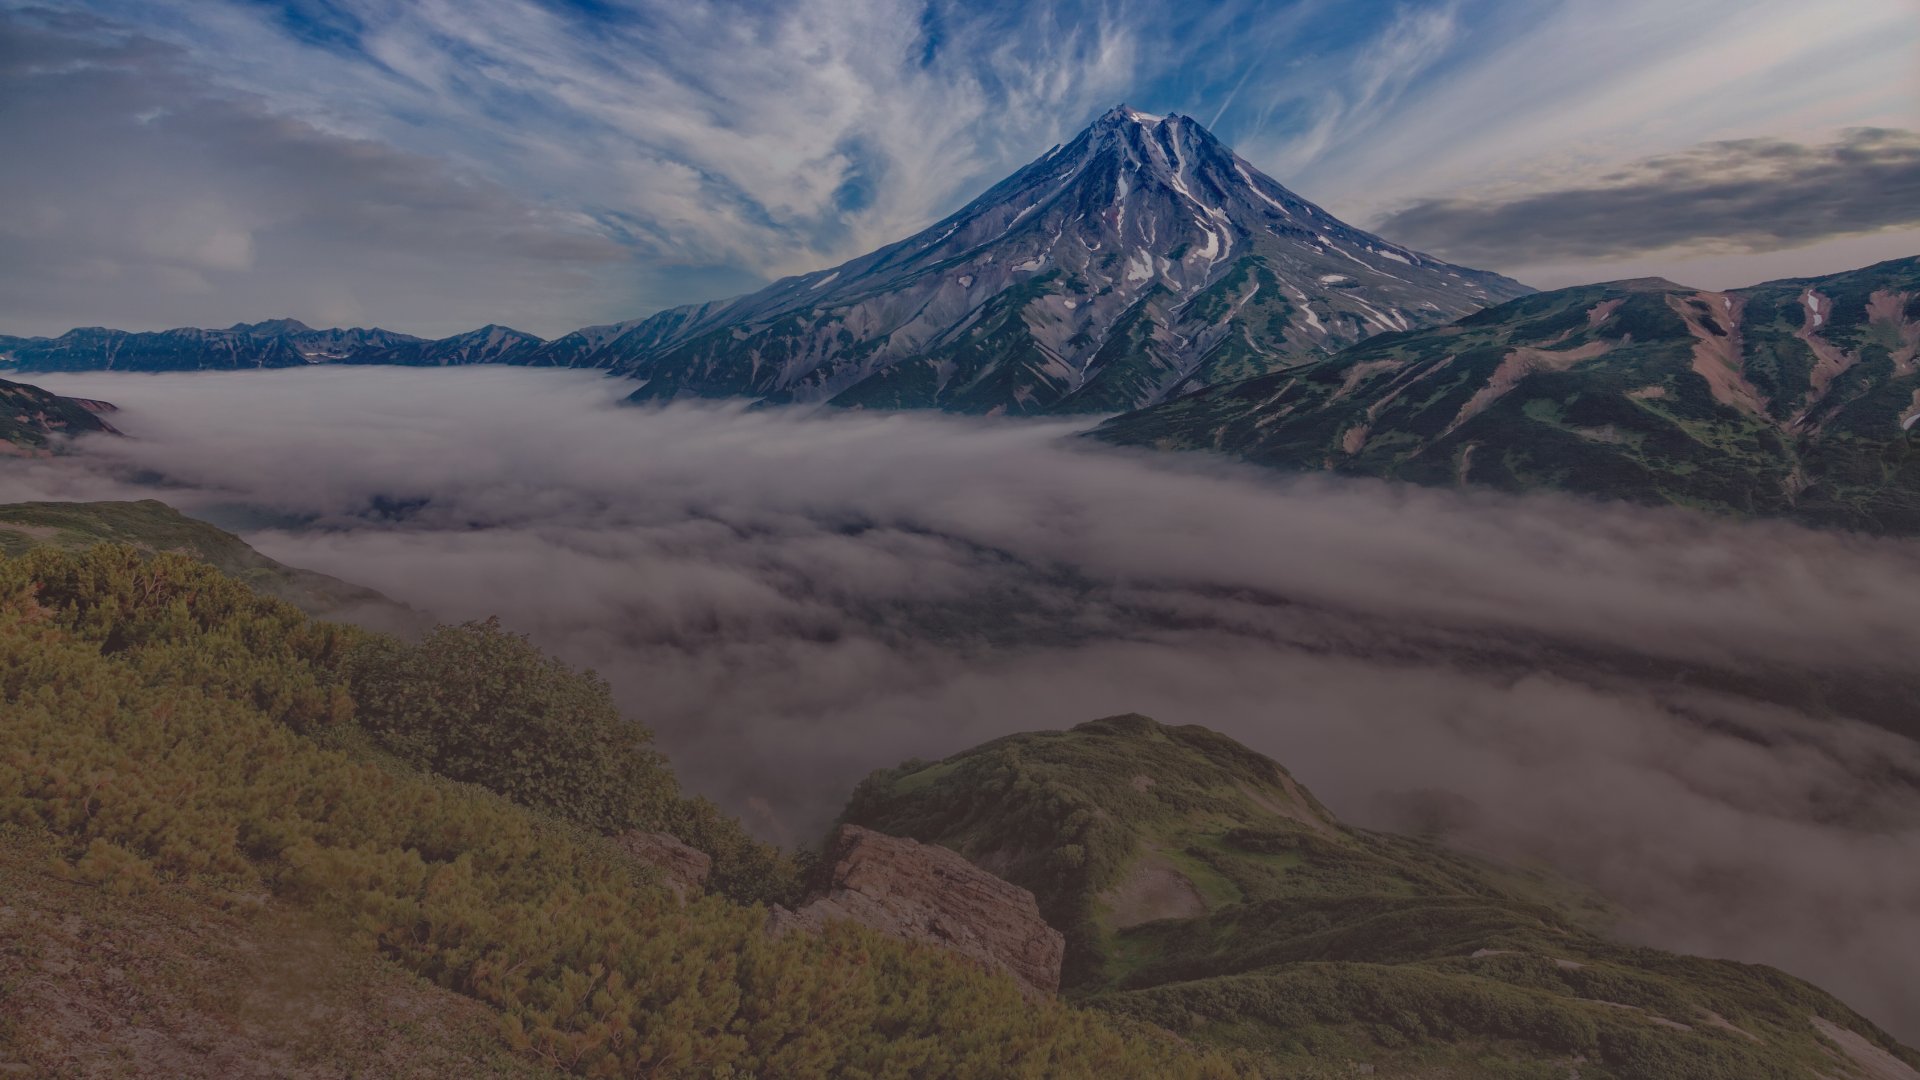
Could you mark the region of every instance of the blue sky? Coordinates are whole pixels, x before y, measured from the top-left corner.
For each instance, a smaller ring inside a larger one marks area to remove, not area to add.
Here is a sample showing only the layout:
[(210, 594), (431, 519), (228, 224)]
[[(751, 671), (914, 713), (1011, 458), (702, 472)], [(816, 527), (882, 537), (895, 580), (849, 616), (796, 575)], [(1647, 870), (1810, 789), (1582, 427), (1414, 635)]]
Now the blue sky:
[(775, 277), (828, 265), (924, 227), (1117, 103), (1194, 116), (1277, 179), (1357, 225), (1543, 286), (1653, 272), (1713, 288), (1920, 253), (1920, 7), (1911, 0), (1529, 0), (971, 3), (822, 0), (764, 3), (495, 0), (113, 0), (29, 5), (0, 1), (0, 198), (0, 333), (56, 333), (78, 323), (147, 328), (280, 316), (438, 334), (498, 321), (546, 335), (742, 291)]

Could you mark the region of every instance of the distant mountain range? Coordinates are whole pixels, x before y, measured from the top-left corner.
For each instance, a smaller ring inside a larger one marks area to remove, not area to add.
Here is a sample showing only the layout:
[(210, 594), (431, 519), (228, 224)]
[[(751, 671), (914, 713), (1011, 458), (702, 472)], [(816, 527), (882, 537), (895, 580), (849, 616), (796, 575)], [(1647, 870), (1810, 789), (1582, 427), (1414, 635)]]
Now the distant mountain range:
[(1120, 107), (924, 232), (834, 268), (783, 280), (747, 297), (677, 308), (632, 322), (586, 328), (549, 341), (499, 326), (432, 341), (380, 329), (316, 330), (291, 319), (145, 334), (86, 327), (55, 338), (0, 338), (0, 359), (22, 370), (188, 370), (292, 367), (316, 363), (431, 365), (489, 363), (598, 368), (640, 380), (635, 400), (712, 397), (987, 413), (1111, 412), (1147, 405), (1200, 386), (1312, 362), (1377, 333), (1435, 326), (1531, 290), (1499, 275), (1448, 264), (1346, 225), (1264, 175), (1187, 116), (1155, 117)]
[(0, 361), (24, 371), (111, 370), (128, 371), (238, 370), (297, 367), (319, 363), (438, 365), (469, 363), (514, 363), (542, 343), (539, 337), (494, 325), (444, 339), (430, 340), (378, 328), (314, 329), (297, 320), (284, 318), (217, 329), (184, 328), (153, 332), (132, 332), (96, 327), (74, 329), (55, 338), (0, 337)]
[(1779, 281), (1727, 292), (1696, 291), (1658, 278), (1622, 281), (1535, 294), (1429, 330), (1380, 335), (1316, 365), (1215, 387), (1107, 422), (1091, 434), (1107, 442), (1167, 449), (1209, 449), (1267, 465), (1391, 478), (1441, 486), (1474, 484), (1512, 490), (1556, 489), (1645, 503), (1670, 503), (1889, 533), (1920, 534), (1920, 258), (1907, 258), (1830, 276)]

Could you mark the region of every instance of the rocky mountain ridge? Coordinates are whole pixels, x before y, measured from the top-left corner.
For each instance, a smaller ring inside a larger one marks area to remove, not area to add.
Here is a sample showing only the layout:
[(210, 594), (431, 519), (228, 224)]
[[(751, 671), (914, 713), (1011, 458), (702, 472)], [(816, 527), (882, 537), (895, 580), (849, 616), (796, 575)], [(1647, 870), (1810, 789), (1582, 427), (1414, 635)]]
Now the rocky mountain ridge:
[(132, 332), (99, 327), (77, 328), (55, 338), (0, 337), (0, 364), (24, 371), (108, 370), (121, 371), (178, 371), (273, 369), (332, 363), (426, 366), (477, 363), (516, 363), (543, 343), (536, 336), (495, 324), (443, 339), (425, 339), (379, 328), (315, 329), (295, 319), (282, 318), (215, 329), (185, 327), (161, 331)]

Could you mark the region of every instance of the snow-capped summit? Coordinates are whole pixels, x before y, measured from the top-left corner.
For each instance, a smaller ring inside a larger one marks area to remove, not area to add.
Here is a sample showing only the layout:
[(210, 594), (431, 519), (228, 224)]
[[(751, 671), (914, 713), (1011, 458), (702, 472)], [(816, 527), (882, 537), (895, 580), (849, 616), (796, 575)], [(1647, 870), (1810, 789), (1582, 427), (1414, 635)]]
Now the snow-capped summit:
[(1121, 105), (940, 222), (913, 236), (829, 269), (785, 279), (748, 296), (676, 308), (634, 321), (583, 328), (548, 342), (499, 326), (432, 342), (375, 328), (315, 330), (293, 319), (143, 334), (91, 329), (1, 346), (21, 368), (181, 369), (294, 366), (313, 363), (432, 364), (496, 363), (599, 367), (643, 381), (634, 398), (729, 397), (861, 407), (934, 407), (967, 412), (1116, 412), (1156, 403), (1194, 388), (1313, 361), (1374, 334), (1437, 325), (1530, 291), (1507, 278), (1442, 262), (1346, 225), (1258, 171), (1188, 116), (1150, 114)]
[(1122, 105), (928, 230), (836, 267), (792, 278), (736, 300), (674, 309), (641, 321), (560, 338), (534, 353), (531, 361), (602, 367), (645, 380), (637, 400), (719, 395), (875, 407), (933, 407), (976, 412), (1116, 411), (1153, 403), (1188, 388), (1310, 361), (1375, 333), (1435, 325), (1530, 291), (1506, 278), (1445, 263), (1344, 224), (1252, 167), (1189, 116), (1155, 116)]

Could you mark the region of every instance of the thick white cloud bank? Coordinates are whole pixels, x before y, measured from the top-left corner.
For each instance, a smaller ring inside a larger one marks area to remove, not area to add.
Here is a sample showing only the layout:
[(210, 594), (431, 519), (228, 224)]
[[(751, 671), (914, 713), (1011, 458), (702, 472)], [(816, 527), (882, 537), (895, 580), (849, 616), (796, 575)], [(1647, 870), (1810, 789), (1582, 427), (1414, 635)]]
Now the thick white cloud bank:
[(1284, 477), (1197, 459), (1118, 452), (1071, 439), (1073, 425), (890, 414), (818, 415), (709, 406), (640, 410), (614, 404), (629, 385), (571, 371), (314, 369), (281, 373), (45, 376), (48, 389), (117, 401), (128, 440), (93, 438), (65, 459), (10, 463), (0, 475), (0, 501), (155, 497), (238, 530), (273, 557), (374, 587), (448, 621), (497, 615), (553, 651), (607, 675), (630, 715), (653, 726), (683, 775), (771, 837), (809, 842), (862, 774), (911, 756), (941, 756), (996, 736), (1127, 711), (1220, 729), (1283, 762), (1349, 821), (1377, 826), (1439, 825), (1459, 843), (1510, 857), (1545, 860), (1597, 887), (1633, 913), (1622, 932), (1667, 947), (1776, 964), (1825, 985), (1910, 1041), (1920, 1036), (1920, 1002), (1909, 960), (1920, 953), (1920, 744), (1842, 713), (1907, 725), (1920, 637), (1920, 545), (1548, 498), (1518, 499)]

